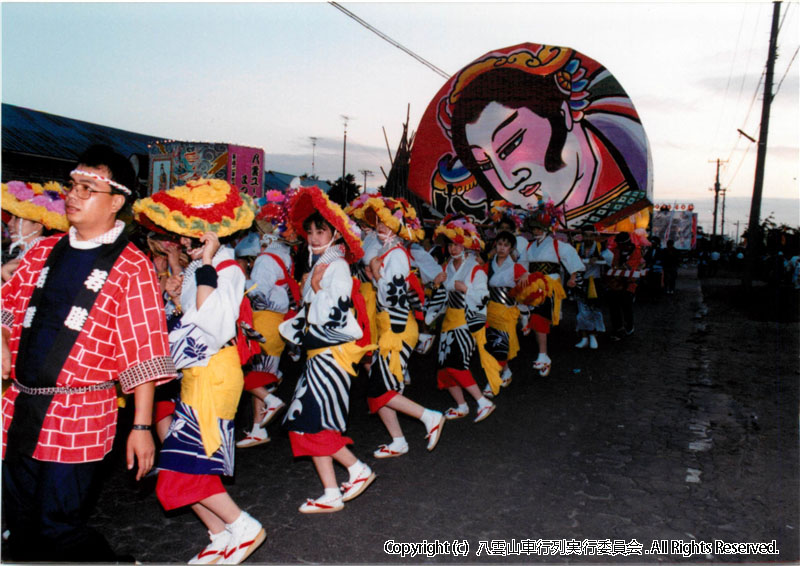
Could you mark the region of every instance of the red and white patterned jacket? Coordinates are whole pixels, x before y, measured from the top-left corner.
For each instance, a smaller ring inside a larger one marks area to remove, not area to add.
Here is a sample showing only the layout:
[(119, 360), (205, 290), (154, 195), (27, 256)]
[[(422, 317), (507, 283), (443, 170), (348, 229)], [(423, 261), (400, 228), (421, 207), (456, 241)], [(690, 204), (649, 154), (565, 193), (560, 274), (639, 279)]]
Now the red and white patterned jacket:
[[(56, 387), (78, 388), (118, 380), (124, 392), (130, 392), (138, 385), (151, 381), (162, 383), (177, 377), (170, 353), (164, 310), (154, 269), (149, 259), (129, 243), (114, 265), (58, 377)], [(78, 463), (101, 460), (111, 449), (116, 431), (117, 412), (116, 393), (114, 387), (98, 391), (55, 395), (48, 409), (33, 457), (38, 460), (65, 463)], [(48, 237), (27, 253), (11, 280), (2, 286), (2, 326), (12, 332), (9, 343), (13, 377), (25, 312), (39, 278), (47, 257), (59, 239), (64, 236)], [(14, 413), (14, 404), (20, 390), (12, 384), (2, 399), (2, 452), (5, 457), (8, 430)]]

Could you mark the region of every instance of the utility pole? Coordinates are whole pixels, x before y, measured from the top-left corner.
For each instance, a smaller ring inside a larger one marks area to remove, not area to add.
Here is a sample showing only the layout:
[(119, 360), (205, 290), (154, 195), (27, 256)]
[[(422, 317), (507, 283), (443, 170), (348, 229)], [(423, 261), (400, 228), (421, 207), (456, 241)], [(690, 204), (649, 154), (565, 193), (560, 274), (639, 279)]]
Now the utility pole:
[(358, 171), (364, 175), (364, 185), (363, 192), (366, 193), (367, 191), (367, 176), (373, 176), (373, 171), (369, 170), (360, 170)]
[(748, 238), (746, 256), (746, 263), (743, 284), (746, 288), (751, 287), (755, 266), (762, 240), (760, 228), (760, 214), (769, 124), (771, 104), (773, 96), (772, 92), (781, 1), (775, 1), (773, 5), (773, 12), (768, 57), (765, 77), (760, 130), (757, 151), (756, 167), (753, 192), (748, 227)]
[(738, 247), (739, 241), (739, 231), (740, 221), (737, 220), (735, 223), (736, 227), (736, 234), (735, 243)]
[(347, 127), (350, 117), (344, 115), (340, 115), (344, 122), (344, 132), (343, 155), (343, 161), (342, 180), (343, 185), (345, 181), (346, 159), (346, 151), (347, 131)]
[(311, 177), (315, 179), (316, 178), (315, 173), (315, 151), (316, 143), (318, 138), (316, 137), (309, 137), (310, 142), (311, 140), (312, 146), (312, 173)]
[(713, 219), (712, 242), (712, 246), (717, 233), (717, 224), (718, 202), (719, 195), (720, 189), (720, 184), (719, 180), (720, 168), (721, 163), (726, 162), (728, 160), (723, 161), (718, 158), (716, 161), (716, 178), (713, 190), (714, 190), (714, 200)]
[(726, 198), (727, 188), (719, 190), (722, 194), (722, 205), (721, 224), (720, 233), (724, 240), (725, 232), (725, 216)]

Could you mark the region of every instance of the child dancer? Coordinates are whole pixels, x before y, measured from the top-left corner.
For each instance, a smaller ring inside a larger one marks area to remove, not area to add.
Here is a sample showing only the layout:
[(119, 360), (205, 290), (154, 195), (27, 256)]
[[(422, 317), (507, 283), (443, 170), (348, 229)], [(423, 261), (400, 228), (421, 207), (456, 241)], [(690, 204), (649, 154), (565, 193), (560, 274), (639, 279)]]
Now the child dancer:
[[(363, 331), (351, 310), (353, 281), (348, 264), (356, 261), (363, 253), (359, 236), (344, 212), (317, 187), (302, 187), (289, 203), (289, 220), (299, 235), (307, 240), (312, 264), (302, 283), (302, 305), (297, 316), (280, 324), (281, 335), (291, 342), (304, 346), (307, 351), (306, 367), (299, 379), (291, 402), (284, 418), (294, 456), (311, 456), (325, 492), (317, 499), (309, 499), (298, 508), (301, 513), (327, 513), (341, 510), (345, 503), (360, 495), (376, 478), (369, 466), (358, 459), (347, 447), (353, 440), (344, 436), (349, 408), (351, 376), (356, 376), (355, 366), (366, 351), (374, 349), (374, 345), (358, 346), (355, 341), (363, 337)], [(339, 489), (333, 464), (334, 460), (348, 468), (349, 478)]]
[[(487, 348), (503, 369), (501, 375), (501, 387), (506, 387), (511, 383), (512, 373), (507, 363), (515, 357), (519, 350), (519, 342), (516, 327), (520, 312), (515, 299), (509, 294), (518, 281), (527, 274), (526, 269), (512, 259), (511, 254), (516, 244), (516, 239), (513, 233), (506, 231), (500, 231), (495, 238), (494, 256), (488, 265), (489, 302), (487, 308)], [(488, 383), (483, 392), (489, 399), (496, 393)]]
[(253, 447), (270, 441), (266, 427), (286, 405), (274, 392), (282, 379), (279, 365), (285, 343), (278, 330), (278, 325), (295, 312), (300, 301), (300, 289), (293, 275), (294, 271), (290, 245), (295, 237), (293, 230), (287, 228), (284, 194), (271, 190), (267, 195), (267, 201), (257, 215), (256, 222), (262, 234), (261, 243), (263, 249), (254, 262), (251, 274), (251, 283), (258, 286), (248, 293), (253, 307), (254, 328), (267, 340), (260, 345), (262, 351), (251, 359), (245, 378), (245, 390), (253, 395), (253, 422), (251, 431), (235, 445), (240, 448)]
[[(553, 236), (560, 212), (556, 210), (551, 200), (545, 204), (541, 200), (538, 207), (526, 219), (533, 235), (528, 250), (529, 270), (531, 274), (538, 273), (558, 282), (559, 289), (562, 266), (569, 275), (566, 285), (573, 288), (577, 283), (577, 274), (586, 268), (575, 250), (570, 244), (556, 240)], [(531, 311), (529, 324), (535, 332), (539, 354), (532, 368), (538, 371), (539, 375), (546, 376), (550, 374), (552, 361), (547, 354), (547, 337), (550, 331), (551, 323), (556, 325), (560, 315), (560, 302), (557, 306), (554, 301), (549, 298)]]
[(605, 328), (602, 311), (599, 301), (599, 289), (604, 273), (613, 258), (612, 253), (601, 249), (600, 234), (585, 230), (575, 248), (586, 268), (579, 283), (576, 295), (577, 304), (576, 331), (581, 334), (581, 339), (574, 347), (582, 349), (588, 346), (591, 349), (598, 349), (597, 334), (605, 332)]
[(240, 356), (233, 341), (237, 335), (237, 319), (244, 292), (245, 276), (235, 260), (233, 249), (220, 243), (219, 237), (251, 226), (256, 209), (251, 200), (223, 181), (201, 179), (138, 201), (133, 205), (137, 221), (152, 229), (166, 230), (181, 236), (180, 240), (192, 261), (181, 276), (182, 284), (179, 303), (183, 312), (179, 322), (169, 333), (170, 347), (176, 367), (183, 370), (180, 398), (160, 454), (156, 494), (163, 507), (169, 510), (189, 505), (208, 529), (211, 542), (188, 562), (193, 564), (214, 563), (241, 563), (267, 538), (262, 525), (239, 507), (225, 490), (219, 475), (233, 476), (234, 455), (234, 418), (242, 391), (243, 379)]
[(450, 241), (448, 248), (451, 257), (445, 266), (445, 270), (434, 279), (434, 284), (439, 286), (431, 299), (426, 316), (426, 323), (431, 324), (446, 307), (445, 316), (441, 329), (438, 358), (439, 369), (437, 378), (439, 389), (448, 389), (457, 405), (446, 412), (444, 417), (449, 420), (462, 418), (468, 415), (469, 411), (462, 388), (472, 395), (479, 405), (474, 423), (481, 422), (495, 410), (495, 405), (482, 394), (469, 369), (470, 360), (478, 345), (472, 333), (483, 330), (486, 319), (485, 310), (488, 299), (488, 292), (486, 271), (477, 263), (473, 253), (481, 251), (483, 244), (474, 225), (462, 218), (447, 221), (436, 228), (434, 236), (442, 235)]
[(441, 412), (426, 409), (403, 395), (408, 375), (408, 360), (417, 342), (419, 334), (416, 320), (409, 296), (417, 291), (409, 288), (408, 280), (411, 268), (411, 255), (405, 246), (422, 238), (424, 234), (414, 208), (404, 201), (385, 197), (369, 198), (357, 213), (356, 218), (362, 218), (373, 227), (382, 245), (370, 264), (370, 271), (377, 288), (378, 356), (371, 368), (368, 395), (369, 411), (378, 414), (393, 440), (389, 445), (380, 445), (373, 455), (378, 459), (400, 456), (408, 452), (408, 445), (396, 415), (398, 411), (420, 420), (426, 427), (429, 452), (435, 448), (439, 440), (445, 420)]

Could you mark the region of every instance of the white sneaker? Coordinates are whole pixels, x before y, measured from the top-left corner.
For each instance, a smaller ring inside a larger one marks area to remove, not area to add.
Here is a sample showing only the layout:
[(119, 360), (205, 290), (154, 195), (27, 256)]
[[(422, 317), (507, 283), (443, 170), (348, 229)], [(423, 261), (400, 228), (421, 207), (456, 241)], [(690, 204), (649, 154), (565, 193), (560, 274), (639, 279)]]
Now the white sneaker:
[(594, 335), (590, 335), (589, 338), (589, 348), (592, 349), (597, 349), (598, 347), (598, 343), (596, 338)]
[(581, 349), (585, 348), (589, 343), (589, 340), (584, 336), (575, 346), (576, 348)]
[(245, 438), (236, 443), (236, 447), (243, 448), (251, 447), (267, 443), (271, 440), (265, 428), (263, 428), (257, 425), (254, 425), (252, 431), (249, 432)]
[(228, 564), (239, 564), (249, 556), (263, 543), (266, 538), (266, 533), (260, 522), (256, 520), (243, 510), (240, 516), (232, 523), (225, 526), (230, 532), (230, 539), (227, 546), (224, 559), (219, 563)]
[(189, 564), (214, 564), (224, 558), (225, 553), (231, 534), (226, 528), (217, 534), (208, 531), (211, 542), (200, 552), (187, 562)]

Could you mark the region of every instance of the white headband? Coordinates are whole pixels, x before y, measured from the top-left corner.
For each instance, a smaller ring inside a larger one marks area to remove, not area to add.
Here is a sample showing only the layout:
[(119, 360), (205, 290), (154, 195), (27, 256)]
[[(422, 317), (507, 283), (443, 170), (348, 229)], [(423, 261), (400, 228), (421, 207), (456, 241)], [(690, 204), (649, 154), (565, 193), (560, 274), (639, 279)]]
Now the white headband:
[(94, 173), (78, 169), (76, 169), (72, 171), (71, 170), (70, 175), (77, 174), (87, 176), (96, 180), (107, 183), (111, 186), (121, 191), (130, 196), (132, 193), (130, 189), (125, 186), (110, 179), (106, 177)]

